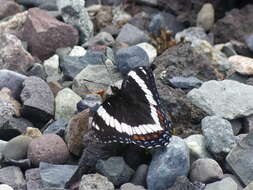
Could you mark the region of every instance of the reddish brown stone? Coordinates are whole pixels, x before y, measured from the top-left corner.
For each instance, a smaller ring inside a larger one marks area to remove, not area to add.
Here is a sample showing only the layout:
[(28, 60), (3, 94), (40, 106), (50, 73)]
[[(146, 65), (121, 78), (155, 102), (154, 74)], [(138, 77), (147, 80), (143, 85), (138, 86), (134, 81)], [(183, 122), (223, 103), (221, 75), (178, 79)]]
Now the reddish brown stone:
[(9, 0), (0, 0), (0, 19), (2, 19), (9, 16), (13, 15), (19, 12), (21, 12), (22, 9), (21, 8), (18, 4), (13, 1)]

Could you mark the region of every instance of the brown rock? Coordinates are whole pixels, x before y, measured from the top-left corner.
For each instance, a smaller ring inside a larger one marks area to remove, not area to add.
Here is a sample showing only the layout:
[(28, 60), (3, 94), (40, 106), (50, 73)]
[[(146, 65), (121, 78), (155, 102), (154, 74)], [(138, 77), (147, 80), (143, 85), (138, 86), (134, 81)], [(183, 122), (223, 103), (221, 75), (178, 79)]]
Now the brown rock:
[(70, 152), (77, 156), (78, 156), (81, 154), (84, 147), (83, 142), (83, 135), (88, 132), (89, 118), (89, 109), (87, 109), (75, 115), (71, 118), (67, 127), (66, 135), (65, 138), (67, 142), (67, 146), (68, 146)]
[(55, 98), (56, 96), (60, 90), (64, 89), (63, 88), (59, 82), (55, 81), (50, 81), (48, 84), (54, 95)]
[(15, 1), (9, 0), (0, 0), (0, 20), (4, 18), (15, 14), (19, 12), (21, 12), (22, 9), (21, 6), (14, 2)]
[(253, 75), (253, 59), (248, 57), (238, 55), (234, 55), (234, 56), (229, 57), (229, 61), (237, 72), (243, 75)]
[(55, 52), (57, 48), (72, 46), (77, 45), (79, 36), (77, 29), (70, 25), (59, 21), (53, 17), (48, 15), (47, 12), (37, 8), (33, 8), (28, 10), (28, 16), (23, 28), (22, 39), (28, 42), (28, 46), (30, 50), (32, 55), (36, 56), (41, 59), (44, 60), (52, 56)]
[(60, 164), (65, 163), (68, 158), (69, 154), (67, 147), (64, 141), (58, 135), (52, 134), (46, 134), (32, 140), (28, 148), (28, 157), (31, 161), (34, 164), (38, 166), (40, 161), (56, 164)]
[(38, 128), (28, 127), (27, 126), (26, 131), (24, 134), (26, 136), (28, 136), (32, 138), (36, 138), (42, 136), (42, 133), (41, 132)]

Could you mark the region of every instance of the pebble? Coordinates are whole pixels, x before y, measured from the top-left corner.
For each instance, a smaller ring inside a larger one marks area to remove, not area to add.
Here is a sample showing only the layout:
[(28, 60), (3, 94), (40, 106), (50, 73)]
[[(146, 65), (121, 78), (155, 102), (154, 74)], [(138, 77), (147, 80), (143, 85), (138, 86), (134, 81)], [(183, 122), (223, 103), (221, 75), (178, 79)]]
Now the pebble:
[[(206, 116), (201, 122), (201, 128), (206, 141), (206, 145), (208, 149), (218, 160), (222, 160), (231, 150), (232, 148), (236, 146), (236, 139), (233, 133), (233, 130), (231, 124), (226, 120), (220, 117), (216, 116)], [(219, 131), (219, 133), (216, 132)]]
[(43, 186), (40, 174), (40, 169), (38, 168), (31, 168), (33, 169), (29, 169), (25, 171), (25, 178), (27, 182), (27, 190), (33, 190), (43, 188)]
[(130, 181), (130, 179), (134, 173), (134, 170), (132, 169), (127, 165), (122, 157), (110, 157), (109, 159), (105, 160), (98, 160), (96, 167), (97, 172), (98, 172), (105, 176), (116, 186), (126, 183)]
[(0, 190), (14, 190), (11, 186), (4, 184), (0, 184)]
[(146, 178), (148, 171), (148, 165), (144, 164), (140, 164), (142, 165), (139, 165), (135, 172), (135, 173), (132, 178), (131, 181), (132, 184), (139, 185), (145, 187), (146, 187)]
[(42, 64), (38, 63), (36, 63), (32, 66), (33, 67), (26, 72), (27, 74), (27, 76), (35, 76), (40, 78), (44, 80), (48, 79), (47, 78), (47, 75), (45, 69)]
[(73, 116), (76, 111), (77, 110), (76, 105), (81, 99), (82, 98), (75, 93), (75, 92), (68, 88), (64, 88), (63, 90), (59, 91), (55, 99), (55, 119), (61, 119), (59, 118), (69, 119)]
[(149, 58), (149, 63), (151, 64), (157, 56), (157, 51), (155, 47), (148, 43), (144, 42), (139, 44), (138, 44), (135, 46), (141, 47), (147, 54)]
[(195, 77), (182, 77), (178, 76), (180, 77), (173, 77), (166, 80), (168, 80), (167, 83), (171, 86), (175, 88), (190, 89), (196, 88), (200, 87), (203, 82), (197, 78)]
[(65, 134), (66, 129), (68, 124), (68, 120), (63, 118), (59, 118), (49, 125), (48, 126), (43, 132), (43, 134), (55, 134), (63, 138)]
[(210, 80), (212, 81), (204, 82), (199, 89), (193, 89), (187, 94), (187, 98), (195, 105), (203, 110), (210, 115), (216, 115), (230, 120), (241, 117), (249, 115), (253, 113), (253, 107), (250, 105), (253, 105), (253, 86), (247, 85), (231, 80), (226, 80), (220, 81)]
[(87, 51), (81, 46), (74, 46), (72, 50), (70, 51), (69, 56), (79, 56), (77, 57), (81, 56), (84, 56), (85, 55)]
[(28, 127), (26, 129), (26, 133), (25, 131), (24, 135), (32, 138), (36, 138), (40, 136), (42, 136), (42, 133), (41, 132), (38, 128)]
[(200, 27), (204, 28), (207, 31), (209, 31), (212, 27), (214, 23), (215, 15), (215, 13), (213, 5), (211, 3), (207, 3), (203, 5), (197, 16), (197, 26)]
[(113, 46), (115, 42), (114, 38), (113, 37), (110, 33), (106, 32), (102, 32), (104, 31), (100, 32), (96, 35), (97, 36), (92, 37), (89, 41), (82, 45), (84, 47), (90, 47), (98, 45), (111, 46)]
[[(175, 182), (173, 186), (167, 189), (168, 190), (204, 190), (204, 188), (198, 188), (195, 184), (191, 183), (187, 177), (185, 176), (180, 176), (178, 177), (177, 177)], [(201, 185), (202, 187), (202, 184)]]
[(28, 157), (34, 165), (38, 166), (40, 162), (45, 162), (57, 164), (61, 164), (66, 162), (69, 156), (69, 152), (65, 143), (58, 135), (52, 134), (46, 134), (32, 140), (28, 147)]
[(237, 72), (243, 75), (253, 75), (253, 58), (251, 58), (239, 55), (234, 55), (230, 57), (229, 56), (229, 61), (230, 63), (234, 68)]
[(97, 190), (113, 190), (115, 189), (113, 184), (105, 177), (99, 174), (86, 174), (88, 175), (83, 175), (79, 186), (79, 190), (92, 190), (90, 189)]
[(148, 66), (150, 65), (149, 58), (148, 54), (141, 48), (137, 46), (133, 46), (126, 48), (122, 48), (117, 51), (116, 54), (117, 66), (119, 71), (124, 74), (128, 73), (128, 72), (136, 67), (144, 66)]
[(253, 34), (250, 34), (250, 35), (246, 37), (245, 41), (249, 49), (253, 52)]
[(145, 190), (145, 188), (141, 186), (132, 184), (130, 183), (126, 183), (122, 185), (121, 184), (120, 190)]
[(226, 190), (224, 189), (229, 190), (238, 190), (237, 184), (232, 178), (228, 177), (224, 179), (223, 179), (220, 181), (209, 184), (207, 184), (205, 190)]
[(60, 73), (59, 62), (59, 56), (55, 54), (56, 55), (54, 55), (48, 59), (44, 61), (43, 66), (44, 64), (45, 71), (47, 75), (47, 82), (53, 81), (57, 81), (61, 79), (61, 77), (62, 77)]
[(170, 144), (166, 147), (163, 149), (158, 149), (153, 155), (152, 160), (150, 164), (147, 176), (147, 186), (149, 190), (163, 190), (173, 185), (177, 177), (180, 176), (187, 175), (190, 168), (190, 161), (189, 150), (184, 140), (179, 137), (173, 136), (170, 140)]

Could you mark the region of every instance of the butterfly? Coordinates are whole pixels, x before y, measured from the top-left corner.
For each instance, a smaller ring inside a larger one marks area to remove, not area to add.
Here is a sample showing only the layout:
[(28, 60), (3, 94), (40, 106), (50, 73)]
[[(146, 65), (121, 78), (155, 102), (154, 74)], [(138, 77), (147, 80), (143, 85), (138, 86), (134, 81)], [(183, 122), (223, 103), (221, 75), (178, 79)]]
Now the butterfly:
[(116, 142), (129, 144), (132, 143), (144, 148), (151, 148), (163, 146), (166, 146), (169, 142), (172, 132), (171, 120), (163, 108), (161, 102), (156, 86), (154, 77), (152, 71), (149, 67), (138, 67), (129, 72), (122, 83), (121, 90), (115, 87), (111, 87), (114, 94), (104, 101), (104, 103), (99, 106), (93, 117), (91, 124), (93, 130), (96, 138), (103, 143), (112, 143)]

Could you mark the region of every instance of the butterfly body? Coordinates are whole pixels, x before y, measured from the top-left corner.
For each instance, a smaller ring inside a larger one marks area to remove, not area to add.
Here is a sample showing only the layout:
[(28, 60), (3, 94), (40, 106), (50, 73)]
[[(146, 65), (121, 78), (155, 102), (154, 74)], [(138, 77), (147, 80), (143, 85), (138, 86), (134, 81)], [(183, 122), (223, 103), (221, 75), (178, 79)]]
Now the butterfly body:
[(171, 123), (169, 117), (163, 109), (161, 104), (159, 95), (157, 91), (154, 78), (151, 69), (144, 67), (139, 67), (129, 72), (125, 80), (123, 81), (121, 89), (113, 89), (114, 95), (105, 100), (105, 101), (98, 109), (93, 118), (92, 127), (98, 140), (104, 143), (120, 142), (121, 143), (131, 143), (139, 145), (140, 147), (149, 148), (163, 146), (167, 145), (171, 136)]

